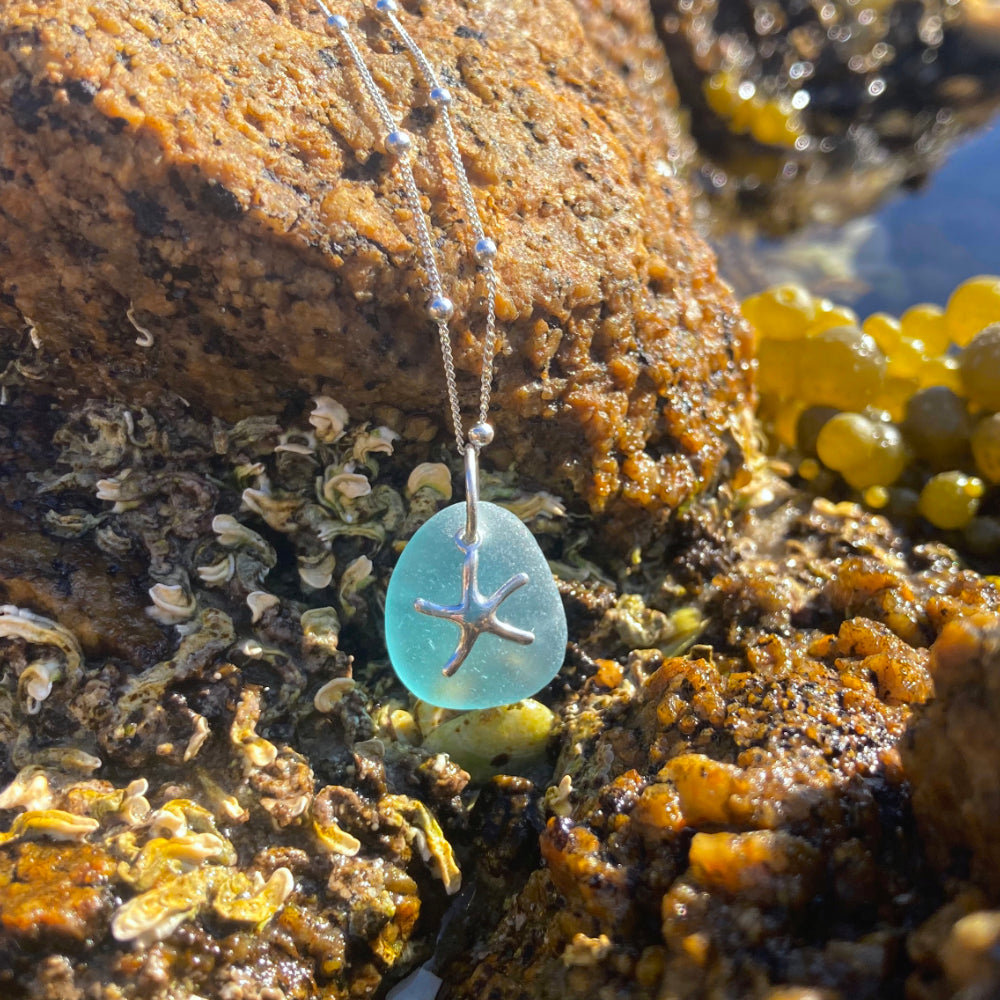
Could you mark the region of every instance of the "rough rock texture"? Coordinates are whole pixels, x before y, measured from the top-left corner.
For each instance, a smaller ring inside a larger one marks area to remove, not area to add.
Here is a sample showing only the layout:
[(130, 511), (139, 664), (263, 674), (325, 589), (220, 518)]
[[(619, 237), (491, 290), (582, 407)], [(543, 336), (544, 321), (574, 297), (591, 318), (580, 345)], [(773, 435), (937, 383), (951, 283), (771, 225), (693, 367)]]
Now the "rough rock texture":
[(930, 667), (938, 696), (913, 726), (901, 748), (909, 777), (913, 784), (913, 806), (930, 858), (946, 873), (972, 878), (995, 903), (1000, 897), (1000, 776), (996, 767), (1000, 756), (1000, 624), (994, 616), (960, 620), (948, 625), (931, 650)]
[[(566, 719), (553, 785), (538, 804), (539, 820), (516, 804), (524, 789), (498, 788), (486, 802), (485, 843), (512, 844), (507, 868), (526, 880), (493, 933), (470, 941), (448, 971), (452, 997), (504, 1000), (606, 996), (698, 998), (897, 997), (912, 966), (899, 946), (907, 931), (931, 914), (938, 898), (910, 814), (906, 781), (896, 745), (914, 713), (934, 696), (928, 646), (956, 620), (978, 614), (997, 623), (1000, 597), (994, 584), (962, 569), (943, 546), (910, 547), (880, 518), (820, 499), (804, 511), (794, 501), (749, 528), (736, 565), (721, 563), (706, 597), (704, 647), (673, 657), (653, 631), (647, 647), (621, 655), (621, 643), (635, 636), (625, 625), (622, 601), (611, 615), (594, 601), (591, 629), (576, 627), (580, 670), (590, 674)], [(534, 867), (518, 838), (533, 842), (532, 821), (544, 824)], [(937, 797), (949, 827), (961, 823), (959, 806)], [(495, 859), (482, 863), (487, 886)]]
[[(0, 284), (8, 314), (6, 338), (33, 321), (50, 373), (65, 394), (114, 393), (137, 399), (166, 387), (215, 414), (234, 419), (328, 387), (363, 408), (385, 403), (442, 421), (443, 378), (431, 328), (420, 312), (427, 293), (399, 180), (381, 150), (376, 116), (337, 40), (308, 6), (247, 0), (227, 4), (178, 0), (37, 3), (23, 0), (0, 10)], [(454, 92), (457, 135), (487, 228), (500, 243), (498, 315), (505, 342), (494, 399), (499, 440), (490, 457), (608, 513), (610, 536), (622, 547), (644, 539), (675, 510), (735, 475), (748, 444), (744, 421), (750, 382), (749, 344), (709, 251), (691, 230), (686, 197), (648, 137), (648, 114), (633, 110), (618, 74), (589, 46), (571, 5), (562, 2), (469, 4), (450, 0), (403, 16)], [(456, 312), (455, 349), (466, 404), (475, 396), (483, 286), (474, 273), (456, 193), (442, 178), (440, 135), (412, 65), (395, 40), (359, 3), (343, 7), (391, 104), (415, 136), (418, 183), (428, 199)]]

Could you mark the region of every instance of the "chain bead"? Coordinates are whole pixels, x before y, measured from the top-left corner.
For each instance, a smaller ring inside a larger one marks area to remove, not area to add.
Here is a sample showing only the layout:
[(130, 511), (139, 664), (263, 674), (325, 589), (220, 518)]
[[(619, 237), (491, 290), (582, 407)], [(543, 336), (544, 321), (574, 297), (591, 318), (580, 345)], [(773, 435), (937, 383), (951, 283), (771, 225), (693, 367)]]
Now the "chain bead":
[(335, 14), (337, 15), (330, 15), (327, 19), (327, 23), (338, 30), (347, 30), (349, 26), (349, 23), (343, 15)]
[(437, 107), (448, 107), (452, 104), (453, 98), (451, 93), (446, 87), (438, 86), (431, 89), (429, 95), (431, 103)]
[(494, 428), (488, 422), (479, 422), (469, 429), (469, 440), (471, 444), (478, 448), (480, 448), (490, 444), (494, 438)]
[(406, 155), (409, 151), (412, 144), (410, 136), (405, 130), (397, 129), (387, 134), (384, 140), (384, 146), (387, 153), (395, 157), (400, 157)]
[(431, 299), (427, 307), (427, 312), (430, 318), (439, 322), (445, 322), (451, 318), (454, 312), (454, 306), (451, 299), (443, 295), (439, 295)]
[(494, 241), (487, 237), (485, 237), (476, 241), (474, 246), (473, 253), (475, 260), (480, 264), (484, 264), (495, 259), (497, 255), (497, 247)]
[(382, 13), (394, 13), (398, 11), (398, 5), (395, 0), (378, 0), (375, 4), (376, 10)]

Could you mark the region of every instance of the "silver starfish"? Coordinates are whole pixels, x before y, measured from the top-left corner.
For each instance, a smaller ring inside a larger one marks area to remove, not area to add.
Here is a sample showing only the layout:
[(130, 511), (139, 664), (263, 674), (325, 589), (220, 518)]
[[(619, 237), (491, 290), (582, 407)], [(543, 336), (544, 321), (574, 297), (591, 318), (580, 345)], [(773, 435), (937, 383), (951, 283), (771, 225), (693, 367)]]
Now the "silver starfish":
[(456, 651), (442, 670), (444, 676), (450, 677), (457, 671), (469, 654), (478, 638), (486, 632), (523, 645), (531, 644), (535, 638), (532, 632), (518, 628), (497, 619), (496, 614), (501, 603), (512, 593), (529, 582), (528, 574), (522, 572), (513, 576), (487, 598), (481, 593), (478, 586), (478, 561), (479, 539), (466, 543), (460, 533), (454, 540), (464, 554), (462, 573), (462, 600), (457, 605), (442, 605), (420, 598), (414, 600), (414, 608), (420, 613), (452, 621), (460, 627), (461, 633)]

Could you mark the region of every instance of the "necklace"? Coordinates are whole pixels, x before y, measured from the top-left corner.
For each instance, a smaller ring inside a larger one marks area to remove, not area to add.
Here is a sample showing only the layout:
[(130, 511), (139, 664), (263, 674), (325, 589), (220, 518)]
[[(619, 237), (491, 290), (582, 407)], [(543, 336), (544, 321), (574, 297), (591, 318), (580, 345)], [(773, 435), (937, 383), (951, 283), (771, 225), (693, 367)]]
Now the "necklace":
[(385, 129), (383, 145), (400, 172), (429, 286), (428, 317), (436, 324), (445, 373), (449, 413), (458, 450), (464, 456), (466, 500), (437, 512), (409, 539), (392, 574), (386, 595), (385, 632), (390, 659), (399, 679), (417, 697), (439, 707), (458, 709), (485, 708), (511, 703), (534, 694), (552, 679), (562, 665), (567, 637), (565, 616), (555, 583), (540, 548), (526, 526), (510, 511), (479, 499), (479, 453), (493, 441), (494, 432), (487, 420), (497, 344), (495, 309), (497, 282), (495, 268), (496, 244), (486, 236), (462, 162), (449, 111), (452, 95), (439, 81), (428, 59), (398, 19), (396, 0), (377, 0), (375, 5), (408, 49), (429, 91), (430, 103), (436, 108), (473, 239), (472, 255), (486, 278), (486, 330), (483, 345), (478, 422), (464, 433), (449, 328), (454, 306), (444, 291), (427, 220), (409, 160), (411, 137), (399, 127), (350, 33), (348, 19), (331, 13), (323, 0), (316, 0), (329, 25), (337, 31)]

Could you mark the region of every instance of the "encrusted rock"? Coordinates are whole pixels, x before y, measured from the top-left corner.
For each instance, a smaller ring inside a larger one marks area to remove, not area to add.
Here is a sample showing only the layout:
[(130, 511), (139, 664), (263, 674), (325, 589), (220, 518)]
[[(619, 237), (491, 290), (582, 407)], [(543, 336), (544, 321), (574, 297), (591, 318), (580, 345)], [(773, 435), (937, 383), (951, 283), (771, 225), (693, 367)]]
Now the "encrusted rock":
[(913, 806), (931, 859), (945, 872), (973, 878), (995, 901), (1000, 899), (1000, 781), (995, 762), (1000, 758), (1000, 617), (993, 615), (960, 618), (946, 625), (931, 650), (930, 665), (938, 695), (911, 728), (902, 747), (903, 759), (913, 786)]
[[(398, 177), (381, 151), (380, 126), (338, 39), (307, 6), (243, 2), (195, 8), (178, 0), (151, 0), (140, 9), (124, 1), (17, 2), (0, 11), (0, 171), (0, 283), (23, 318), (5, 308), (5, 340), (11, 345), (31, 322), (51, 380), (65, 392), (145, 394), (168, 387), (193, 403), (232, 420), (329, 387), (362, 416), (384, 403), (442, 424), (443, 376), (431, 325), (419, 305), (428, 293)], [(406, 24), (454, 91), (457, 137), (486, 227), (500, 245), (497, 309), (503, 341), (491, 415), (499, 434), (489, 458), (606, 513), (622, 547), (649, 536), (671, 512), (736, 476), (749, 444), (745, 418), (750, 376), (748, 340), (705, 244), (692, 231), (685, 195), (663, 155), (646, 137), (648, 108), (631, 100), (611, 64), (590, 47), (572, 6), (566, 2), (475, 5), (448, 0), (427, 11), (403, 12)], [(453, 345), (466, 405), (475, 398), (481, 357), (484, 286), (472, 263), (456, 193), (439, 167), (440, 137), (422, 83), (384, 24), (356, 4), (343, 9), (392, 105), (415, 136), (420, 187), (432, 206), (444, 274), (457, 308)]]

